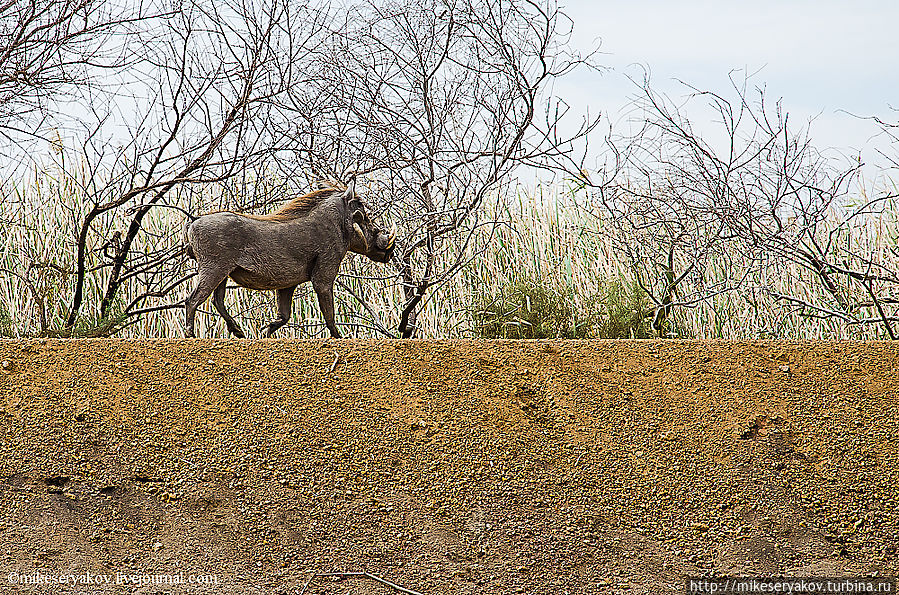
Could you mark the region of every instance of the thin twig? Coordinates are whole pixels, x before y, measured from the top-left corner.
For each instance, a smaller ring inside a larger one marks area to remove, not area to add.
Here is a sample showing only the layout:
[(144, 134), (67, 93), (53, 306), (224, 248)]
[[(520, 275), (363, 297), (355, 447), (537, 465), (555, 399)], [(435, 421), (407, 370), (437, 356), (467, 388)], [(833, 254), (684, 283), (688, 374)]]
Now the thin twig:
[(317, 577), (335, 577), (346, 578), (361, 577), (368, 578), (393, 588), (398, 591), (410, 595), (424, 595), (419, 592), (404, 588), (391, 582), (367, 572), (336, 572), (332, 573), (319, 573), (312, 576)]
[(310, 575), (308, 579), (305, 583), (302, 589), (299, 594), (299, 595), (303, 595), (306, 591), (308, 587), (311, 582), (317, 575), (315, 572)]
[(333, 373), (336, 369), (339, 362), (340, 357), (339, 353), (335, 353), (335, 355), (333, 363), (332, 363), (328, 372), (329, 374)]
[(885, 312), (876, 294), (873, 289), (873, 282), (870, 280), (863, 284), (865, 288), (868, 292), (874, 303), (878, 313), (882, 321), (891, 340), (896, 340), (896, 335), (894, 332), (889, 318)]

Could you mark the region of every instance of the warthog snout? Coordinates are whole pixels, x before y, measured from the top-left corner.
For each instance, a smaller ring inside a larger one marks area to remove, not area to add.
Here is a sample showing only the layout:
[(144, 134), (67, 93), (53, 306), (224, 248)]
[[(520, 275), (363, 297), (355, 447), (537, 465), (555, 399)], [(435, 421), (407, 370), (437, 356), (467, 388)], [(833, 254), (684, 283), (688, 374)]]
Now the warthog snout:
[(395, 226), (391, 231), (381, 230), (377, 230), (375, 236), (373, 244), (366, 252), (367, 257), (374, 261), (384, 263), (389, 262), (392, 258), (395, 245), (396, 231)]
[(381, 250), (392, 250), (395, 244), (396, 232), (396, 227), (394, 226), (390, 231), (384, 230), (379, 230), (376, 240), (376, 247)]

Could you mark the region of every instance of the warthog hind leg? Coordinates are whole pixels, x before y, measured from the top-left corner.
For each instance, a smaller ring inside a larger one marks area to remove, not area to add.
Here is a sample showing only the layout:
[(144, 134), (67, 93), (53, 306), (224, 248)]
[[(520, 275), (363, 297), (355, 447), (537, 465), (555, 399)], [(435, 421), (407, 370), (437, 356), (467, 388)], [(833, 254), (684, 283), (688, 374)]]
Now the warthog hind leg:
[(266, 337), (271, 337), (276, 330), (288, 323), (292, 312), (292, 302), (294, 293), (296, 286), (277, 290), (277, 298), (279, 318), (267, 325), (263, 327)]
[(185, 301), (185, 333), (187, 337), (194, 337), (195, 316), (197, 308), (211, 295), (218, 285), (227, 279), (229, 271), (215, 270), (202, 270), (201, 267), (196, 287), (190, 295)]
[(225, 297), (228, 279), (226, 278), (215, 289), (212, 296), (212, 303), (220, 315), (224, 318), (229, 332), (239, 338), (244, 338), (245, 334), (230, 314), (226, 310), (224, 299)]

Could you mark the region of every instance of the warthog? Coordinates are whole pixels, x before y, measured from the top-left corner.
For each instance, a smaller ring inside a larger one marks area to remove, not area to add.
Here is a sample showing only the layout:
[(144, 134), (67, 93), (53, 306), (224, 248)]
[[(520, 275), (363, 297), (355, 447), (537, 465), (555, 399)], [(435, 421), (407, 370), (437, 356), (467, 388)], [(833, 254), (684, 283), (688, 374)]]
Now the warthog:
[(354, 180), (345, 191), (333, 189), (319, 190), (292, 200), (277, 212), (261, 216), (248, 215), (225, 211), (200, 216), (188, 225), (185, 233), (188, 252), (198, 263), (198, 283), (185, 302), (186, 335), (193, 338), (196, 308), (212, 294), (214, 307), (226, 322), (229, 333), (244, 338), (244, 333), (226, 310), (224, 302), (228, 277), (243, 287), (259, 290), (276, 290), (279, 318), (264, 327), (267, 338), (288, 322), (292, 311), (292, 299), (297, 285), (311, 280), (323, 316), (331, 337), (340, 338), (334, 319), (333, 288), (340, 264), (348, 251), (362, 254), (377, 262), (388, 262), (393, 254), (396, 233), (373, 226), (363, 204), (354, 193)]

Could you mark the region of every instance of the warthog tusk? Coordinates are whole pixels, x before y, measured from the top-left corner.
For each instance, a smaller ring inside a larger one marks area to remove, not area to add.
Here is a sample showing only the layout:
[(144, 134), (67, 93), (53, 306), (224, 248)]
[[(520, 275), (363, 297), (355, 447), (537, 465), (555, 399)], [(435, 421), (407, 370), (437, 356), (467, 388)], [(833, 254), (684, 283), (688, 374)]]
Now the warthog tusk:
[(386, 249), (390, 250), (393, 246), (396, 238), (397, 230), (396, 225), (394, 224), (389, 235), (389, 237)]
[(353, 227), (365, 246), (365, 251), (368, 252), (368, 244), (362, 229), (358, 223), (353, 223)]

